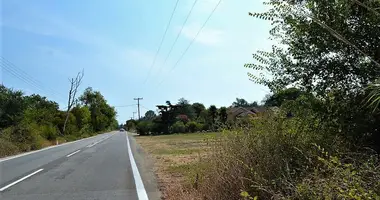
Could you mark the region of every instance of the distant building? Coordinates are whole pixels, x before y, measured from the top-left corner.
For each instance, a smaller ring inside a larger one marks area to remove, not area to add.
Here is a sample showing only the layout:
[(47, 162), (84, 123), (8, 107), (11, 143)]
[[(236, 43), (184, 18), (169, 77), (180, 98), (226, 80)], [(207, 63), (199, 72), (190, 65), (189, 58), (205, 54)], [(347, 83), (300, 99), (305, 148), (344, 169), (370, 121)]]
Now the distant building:
[(228, 109), (227, 107), (228, 120), (231, 121), (235, 120), (235, 119), (244, 117), (248, 116), (257, 117), (261, 115), (263, 113), (269, 110), (275, 110), (278, 108), (274, 107), (269, 107), (271, 108), (263, 107), (229, 107)]

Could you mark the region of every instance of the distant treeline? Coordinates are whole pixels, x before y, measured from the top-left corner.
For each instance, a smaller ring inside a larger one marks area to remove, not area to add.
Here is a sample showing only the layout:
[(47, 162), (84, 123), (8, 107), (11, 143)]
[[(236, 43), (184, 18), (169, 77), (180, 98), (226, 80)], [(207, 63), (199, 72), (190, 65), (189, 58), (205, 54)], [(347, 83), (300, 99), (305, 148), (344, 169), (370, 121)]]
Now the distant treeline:
[(68, 112), (60, 110), (57, 103), (37, 94), (33, 94), (29, 96), (24, 95), (22, 91), (15, 90), (8, 88), (0, 84), (0, 156), (4, 156), (20, 152), (34, 150), (59, 142), (76, 140), (77, 139), (91, 136), (97, 133), (117, 128), (116, 113), (114, 107), (110, 106), (100, 92), (94, 91), (89, 86), (77, 100), (75, 106), (70, 110), (68, 120), (65, 131), (63, 131), (64, 123)]

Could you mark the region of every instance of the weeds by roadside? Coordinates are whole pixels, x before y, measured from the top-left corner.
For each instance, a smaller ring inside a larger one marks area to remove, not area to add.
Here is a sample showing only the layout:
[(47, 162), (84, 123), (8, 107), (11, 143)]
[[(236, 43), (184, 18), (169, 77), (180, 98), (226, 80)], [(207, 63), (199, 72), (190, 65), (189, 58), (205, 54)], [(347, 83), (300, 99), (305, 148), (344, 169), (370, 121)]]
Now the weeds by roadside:
[(185, 134), (165, 136), (137, 137), (137, 142), (156, 159), (156, 170), (161, 188), (165, 199), (210, 199), (214, 200), (227, 199), (342, 199), (380, 199), (380, 164), (378, 155), (374, 151), (359, 149), (355, 151), (347, 149), (345, 140), (324, 130), (322, 125), (309, 113), (305, 113), (300, 117), (288, 118), (269, 114), (251, 121), (249, 128), (242, 128), (221, 133), (205, 135), (197, 134)]
[(193, 133), (191, 134), (179, 134), (155, 136), (137, 136), (136, 141), (142, 146), (144, 150), (152, 156), (155, 161), (155, 171), (158, 177), (158, 183), (165, 199), (177, 199), (178, 195), (188, 194), (187, 196), (191, 195), (187, 190), (187, 188), (192, 188), (197, 186), (193, 184), (196, 183), (200, 173), (206, 168), (205, 163), (199, 161), (206, 158), (211, 149), (210, 145), (214, 139), (220, 135), (220, 133)]
[(304, 199), (380, 199), (380, 164), (378, 155), (371, 151), (359, 152), (345, 149), (344, 140), (340, 138), (329, 139), (329, 132), (323, 131), (322, 127), (310, 127), (310, 122), (314, 120), (312, 116), (292, 119), (269, 115), (259, 119), (252, 120), (252, 127), (248, 129), (243, 128), (239, 130), (228, 132), (216, 139), (208, 159), (200, 161), (208, 164), (198, 175), (197, 186), (187, 190), (178, 197), (178, 193), (174, 194), (180, 199), (219, 199)]

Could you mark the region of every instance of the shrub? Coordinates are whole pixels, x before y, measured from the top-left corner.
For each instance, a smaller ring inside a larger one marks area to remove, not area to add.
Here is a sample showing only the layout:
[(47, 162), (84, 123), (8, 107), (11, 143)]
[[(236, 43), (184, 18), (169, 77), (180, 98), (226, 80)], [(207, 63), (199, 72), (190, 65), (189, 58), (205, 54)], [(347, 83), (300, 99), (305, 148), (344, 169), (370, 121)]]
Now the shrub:
[(170, 127), (172, 133), (185, 133), (186, 131), (186, 127), (183, 122), (179, 121), (178, 121), (172, 125), (171, 128)]
[(74, 141), (78, 139), (78, 137), (73, 135), (65, 135), (64, 138), (66, 142)]
[(2, 138), (3, 138), (17, 146), (20, 151), (27, 151), (34, 150), (42, 148), (45, 142), (44, 138), (41, 135), (40, 127), (36, 124), (32, 123), (27, 123), (21, 122), (21, 123), (15, 126), (10, 127), (2, 131)]
[(187, 122), (186, 127), (187, 131), (192, 133), (197, 132), (202, 130), (202, 126), (201, 124), (194, 121), (192, 121), (188, 123)]
[(57, 128), (52, 125), (44, 125), (40, 127), (41, 133), (44, 138), (51, 141), (56, 140), (57, 136), (58, 136), (58, 132)]
[(376, 156), (372, 156), (368, 153), (349, 152), (346, 148), (346, 142), (336, 134), (334, 135), (318, 120), (308, 111), (304, 109), (304, 113), (296, 113), (298, 117), (286, 118), (286, 113), (281, 113), (277, 115), (268, 114), (260, 118), (251, 120), (251, 127), (242, 127), (236, 131), (225, 132), (221, 138), (216, 139), (213, 151), (205, 162), (210, 164), (198, 181), (198, 189), (191, 190), (193, 194), (198, 195), (199, 199), (252, 199), (256, 197), (260, 199), (379, 199), (380, 191), (380, 164)]
[(136, 128), (137, 134), (142, 135), (149, 135), (151, 131), (153, 123), (149, 121), (139, 121)]
[(5, 139), (0, 137), (0, 157), (3, 157), (12, 155), (18, 153), (20, 151), (18, 147), (11, 142)]

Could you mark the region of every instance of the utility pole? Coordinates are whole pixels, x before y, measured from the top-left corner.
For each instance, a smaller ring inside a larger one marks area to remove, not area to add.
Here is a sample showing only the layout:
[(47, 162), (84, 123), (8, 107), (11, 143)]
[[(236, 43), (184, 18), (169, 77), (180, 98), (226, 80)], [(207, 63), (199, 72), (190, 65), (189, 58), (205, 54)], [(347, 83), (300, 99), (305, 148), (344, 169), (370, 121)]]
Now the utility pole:
[(135, 119), (135, 117), (134, 117), (136, 112), (133, 112), (133, 119)]
[(138, 104), (137, 103), (138, 107), (138, 120), (140, 120), (140, 106), (139, 101), (144, 99), (142, 98), (134, 98), (134, 100), (137, 100)]

